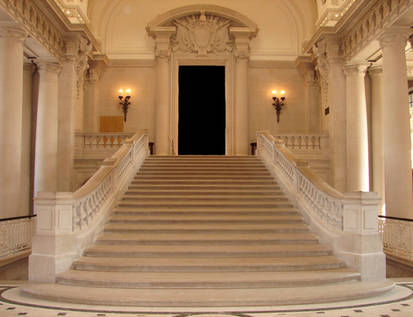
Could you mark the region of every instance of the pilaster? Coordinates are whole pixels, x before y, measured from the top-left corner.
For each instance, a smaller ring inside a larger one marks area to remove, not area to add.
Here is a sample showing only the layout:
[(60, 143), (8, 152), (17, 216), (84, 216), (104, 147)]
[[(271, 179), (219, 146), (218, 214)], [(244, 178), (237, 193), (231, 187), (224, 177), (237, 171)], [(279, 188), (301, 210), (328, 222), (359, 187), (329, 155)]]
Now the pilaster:
[(170, 144), (170, 87), (171, 87), (169, 74), (171, 49), (170, 44), (170, 37), (176, 33), (176, 27), (157, 27), (148, 29), (148, 34), (154, 38), (155, 42), (156, 70), (157, 87), (156, 88), (156, 100), (155, 123), (155, 155), (168, 155), (172, 153), (172, 144)]
[(311, 57), (303, 56), (299, 56), (296, 61), (296, 66), (298, 71), (303, 79), (305, 90), (305, 101), (307, 112), (307, 120), (309, 123), (307, 130), (309, 134), (316, 133), (320, 133), (321, 127), (321, 116), (319, 86), (317, 79), (316, 71), (313, 63)]

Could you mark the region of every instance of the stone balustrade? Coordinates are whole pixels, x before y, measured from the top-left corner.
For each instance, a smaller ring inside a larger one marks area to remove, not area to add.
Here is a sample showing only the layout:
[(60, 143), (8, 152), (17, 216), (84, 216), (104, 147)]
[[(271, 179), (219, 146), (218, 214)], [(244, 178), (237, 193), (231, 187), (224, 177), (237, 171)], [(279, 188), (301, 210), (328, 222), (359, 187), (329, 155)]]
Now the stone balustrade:
[(56, 274), (68, 270), (72, 262), (82, 254), (84, 249), (93, 242), (96, 237), (103, 229), (110, 211), (118, 199), (123, 193), (145, 159), (148, 155), (148, 138), (146, 134), (137, 133), (123, 144), (114, 155), (104, 160), (98, 171), (80, 188), (74, 192), (40, 192), (35, 199), (35, 206), (38, 216), (37, 227), (29, 263), (29, 280), (44, 282), (54, 282)]
[(413, 263), (413, 220), (398, 218), (379, 216), (379, 230), (382, 237), (383, 245), (385, 253), (391, 256), (396, 257)]
[(30, 251), (32, 244), (32, 239), (34, 234), (35, 228), (35, 217), (30, 216), (26, 217), (20, 217), (0, 220), (0, 260), (13, 257), (25, 251)]
[(286, 147), (294, 151), (298, 150), (315, 151), (320, 151), (328, 149), (328, 135), (324, 134), (284, 134), (282, 135), (276, 135), (273, 137), (277, 140), (282, 140)]
[(118, 133), (114, 132), (110, 133), (89, 133), (81, 132), (75, 134), (75, 158), (88, 158), (101, 159), (105, 158), (109, 156), (115, 152), (124, 144), (125, 140), (133, 136), (133, 133)]
[(380, 201), (378, 195), (372, 192), (360, 192), (342, 193), (334, 189), (310, 169), (306, 161), (297, 159), (293, 153), (286, 147), (283, 141), (272, 136), (265, 132), (259, 132), (257, 136), (258, 154), (289, 197), (302, 214), (311, 227), (313, 231), (317, 233), (321, 240), (332, 248), (337, 256), (343, 259), (348, 266), (360, 271), (363, 280), (380, 279), (385, 277), (385, 258), (379, 233), (377, 217)]

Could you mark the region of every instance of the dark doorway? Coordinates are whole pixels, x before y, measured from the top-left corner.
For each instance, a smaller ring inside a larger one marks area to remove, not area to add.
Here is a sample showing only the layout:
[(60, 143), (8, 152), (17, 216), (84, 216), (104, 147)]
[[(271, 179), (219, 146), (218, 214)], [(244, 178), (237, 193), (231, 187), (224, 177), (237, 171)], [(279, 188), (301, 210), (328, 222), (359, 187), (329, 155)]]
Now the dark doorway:
[(225, 124), (226, 120), (225, 105), (225, 66), (179, 66), (179, 113), (178, 136), (178, 155), (225, 155)]

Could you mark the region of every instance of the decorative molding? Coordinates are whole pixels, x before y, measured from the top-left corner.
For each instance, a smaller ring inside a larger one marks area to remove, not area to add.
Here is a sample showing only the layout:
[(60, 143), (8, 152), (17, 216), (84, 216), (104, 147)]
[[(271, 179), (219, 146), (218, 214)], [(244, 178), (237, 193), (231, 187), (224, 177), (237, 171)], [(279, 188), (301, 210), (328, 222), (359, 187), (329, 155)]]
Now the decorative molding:
[(380, 0), (363, 16), (361, 16), (351, 29), (341, 37), (341, 48), (343, 56), (348, 60), (354, 56), (372, 41), (381, 36), (382, 30), (389, 27), (394, 24), (398, 17), (400, 17), (402, 13), (406, 11), (413, 6), (413, 0), (402, 0), (396, 1)]
[(60, 64), (48, 61), (36, 61), (36, 63), (38, 67), (39, 72), (44, 72), (42, 71), (49, 72), (50, 72), (58, 74), (60, 73), (62, 69), (62, 65)]
[(39, 9), (34, 0), (22, 0), (18, 1), (12, 0), (0, 0), (0, 7), (6, 11), (14, 20), (22, 25), (21, 27), (30, 35), (35, 38), (56, 57), (60, 59), (64, 54), (64, 46), (65, 46), (62, 33), (43, 12)]
[(229, 27), (232, 21), (221, 17), (210, 15), (206, 15), (205, 11), (201, 11), (199, 15), (194, 15), (183, 17), (174, 21), (173, 23), (176, 27), (177, 32), (175, 36), (172, 36), (171, 42), (172, 49), (175, 51), (179, 50), (183, 52), (195, 54), (198, 56), (206, 56), (211, 53), (222, 53), (231, 52), (233, 48), (229, 35)]

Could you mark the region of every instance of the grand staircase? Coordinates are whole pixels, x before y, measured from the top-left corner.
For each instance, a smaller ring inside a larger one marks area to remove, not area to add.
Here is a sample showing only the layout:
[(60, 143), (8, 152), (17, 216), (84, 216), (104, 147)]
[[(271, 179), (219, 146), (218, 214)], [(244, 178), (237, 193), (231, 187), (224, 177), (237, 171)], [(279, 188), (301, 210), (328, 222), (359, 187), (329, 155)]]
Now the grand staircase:
[(383, 292), (391, 286), (376, 282), (360, 282), (360, 274), (350, 269), (311, 233), (307, 224), (259, 159), (255, 157), (220, 157), (187, 156), (183, 157), (148, 157), (126, 192), (117, 204), (102, 234), (93, 245), (86, 249), (83, 256), (74, 262), (70, 270), (59, 275), (54, 285), (36, 285), (23, 288), (24, 293), (37, 297), (89, 304), (140, 306), (209, 306), (267, 306), (283, 304), (325, 302), (369, 296)]

